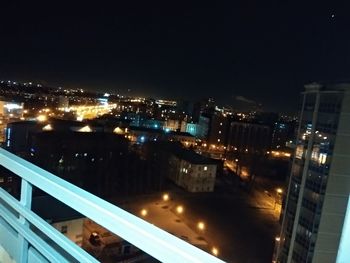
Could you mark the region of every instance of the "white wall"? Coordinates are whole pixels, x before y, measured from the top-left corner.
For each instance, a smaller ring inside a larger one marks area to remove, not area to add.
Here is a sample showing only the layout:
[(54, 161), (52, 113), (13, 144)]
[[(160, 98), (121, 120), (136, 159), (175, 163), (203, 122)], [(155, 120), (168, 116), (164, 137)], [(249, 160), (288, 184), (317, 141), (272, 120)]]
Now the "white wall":
[(82, 246), (83, 232), (83, 218), (81, 218), (77, 219), (59, 222), (58, 223), (54, 223), (51, 225), (57, 229), (57, 230), (61, 232), (62, 231), (62, 227), (66, 226), (67, 228), (67, 232), (63, 234), (75, 243), (80, 246)]

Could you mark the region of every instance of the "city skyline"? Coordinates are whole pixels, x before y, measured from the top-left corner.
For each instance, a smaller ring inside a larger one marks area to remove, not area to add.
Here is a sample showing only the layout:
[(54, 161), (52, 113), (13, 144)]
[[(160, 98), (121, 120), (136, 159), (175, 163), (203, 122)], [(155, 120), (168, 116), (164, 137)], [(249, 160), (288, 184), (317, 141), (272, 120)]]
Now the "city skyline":
[(289, 112), (295, 112), (299, 93), (303, 89), (303, 85), (313, 81), (322, 81), (326, 82), (350, 79), (346, 70), (349, 66), (349, 39), (346, 33), (347, 21), (345, 14), (347, 4), (338, 2), (326, 3), (274, 3), (242, 3), (235, 4), (198, 6), (190, 3), (173, 5), (161, 3), (153, 5), (139, 3), (135, 6), (126, 3), (110, 6), (98, 6), (71, 4), (69, 9), (63, 5), (50, 7), (44, 5), (8, 3), (4, 6), (1, 21), (0, 32), (6, 41), (1, 42), (1, 79), (14, 79), (24, 81), (35, 81), (54, 86), (63, 86), (69, 88), (80, 88), (102, 92), (129, 93), (133, 95), (181, 99), (211, 97), (217, 98), (220, 104), (233, 106), (237, 105), (237, 97), (261, 103), (266, 110)]

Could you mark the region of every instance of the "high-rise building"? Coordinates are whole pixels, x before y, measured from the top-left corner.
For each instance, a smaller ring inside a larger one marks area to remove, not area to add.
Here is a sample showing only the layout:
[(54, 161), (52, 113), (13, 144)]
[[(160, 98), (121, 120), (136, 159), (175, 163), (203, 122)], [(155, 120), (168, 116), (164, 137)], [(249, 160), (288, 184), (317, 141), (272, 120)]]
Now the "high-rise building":
[(230, 128), (228, 138), (228, 147), (232, 152), (232, 150), (240, 152), (265, 154), (270, 148), (271, 136), (271, 128), (267, 125), (255, 123), (235, 121), (230, 123)]
[(350, 212), (349, 204), (350, 182), (350, 84), (321, 85), (314, 83), (305, 86), (305, 90), (302, 94), (300, 109), (300, 120), (298, 129), (296, 149), (290, 176), (283, 217), (280, 237), (276, 238), (276, 246), (274, 262), (289, 263), (310, 262), (315, 263), (348, 262), (350, 255), (349, 245), (350, 241), (350, 235), (344, 233), (350, 230), (349, 220)]

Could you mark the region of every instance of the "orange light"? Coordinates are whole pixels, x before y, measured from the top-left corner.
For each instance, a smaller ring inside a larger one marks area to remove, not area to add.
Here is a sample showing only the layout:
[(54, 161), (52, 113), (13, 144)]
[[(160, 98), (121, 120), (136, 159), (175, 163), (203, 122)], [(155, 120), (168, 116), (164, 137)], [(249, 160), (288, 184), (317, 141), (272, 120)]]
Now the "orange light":
[(142, 209), (141, 212), (140, 212), (143, 217), (147, 216), (148, 212), (146, 209)]
[(211, 251), (213, 255), (218, 256), (219, 252), (217, 248), (215, 247), (213, 247)]
[(168, 201), (169, 200), (169, 196), (166, 192), (165, 195), (164, 193), (162, 197), (163, 201)]
[(177, 205), (176, 211), (178, 214), (182, 214), (184, 210), (183, 206), (179, 205), (178, 207)]
[(198, 221), (197, 227), (198, 229), (203, 231), (204, 229), (205, 231), (205, 226), (204, 222), (200, 221), (199, 223)]

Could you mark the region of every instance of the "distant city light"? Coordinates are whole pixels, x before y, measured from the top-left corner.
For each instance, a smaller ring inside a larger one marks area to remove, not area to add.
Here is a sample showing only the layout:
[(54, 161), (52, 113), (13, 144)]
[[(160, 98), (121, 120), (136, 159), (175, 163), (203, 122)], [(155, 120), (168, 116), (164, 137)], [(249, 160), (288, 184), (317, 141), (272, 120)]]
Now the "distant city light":
[(49, 124), (48, 124), (42, 128), (42, 130), (47, 131), (51, 131), (53, 129), (51, 125)]
[(119, 134), (124, 134), (124, 132), (121, 128), (117, 127), (113, 130), (114, 133)]
[(45, 115), (39, 115), (38, 114), (37, 119), (39, 122), (43, 122), (47, 120), (47, 116)]
[(90, 132), (93, 130), (87, 125), (83, 127), (78, 130), (80, 132)]

